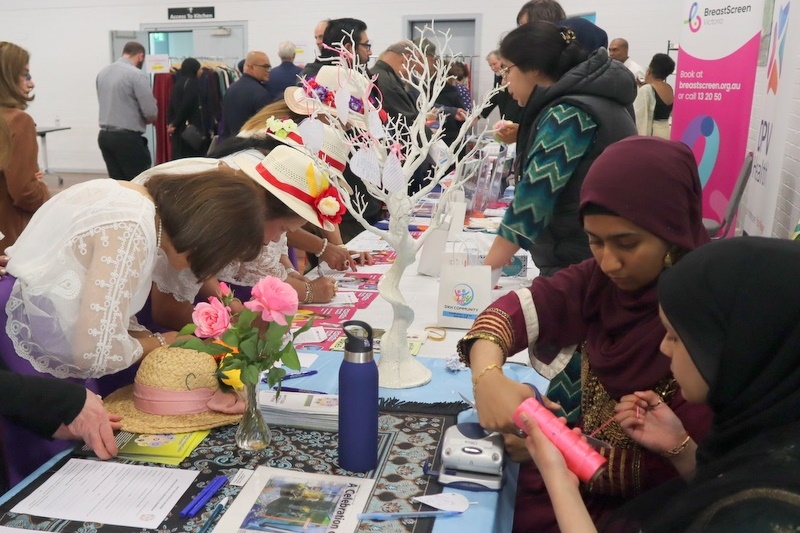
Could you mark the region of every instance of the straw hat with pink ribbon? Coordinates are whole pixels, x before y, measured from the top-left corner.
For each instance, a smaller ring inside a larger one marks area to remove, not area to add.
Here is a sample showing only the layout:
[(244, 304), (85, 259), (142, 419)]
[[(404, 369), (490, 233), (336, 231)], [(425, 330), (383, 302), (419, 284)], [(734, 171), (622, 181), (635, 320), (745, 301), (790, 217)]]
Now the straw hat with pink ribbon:
[(238, 423), (245, 408), (245, 401), (237, 393), (222, 391), (216, 378), (217, 364), (211, 355), (183, 348), (163, 347), (153, 351), (143, 359), (137, 372), (133, 384), (117, 390), (104, 399), (104, 405), (108, 411), (122, 416), (122, 429), (129, 432), (163, 434), (191, 432)]
[(340, 223), (346, 207), (337, 189), (331, 183), (326, 172), (322, 172), (308, 154), (288, 145), (274, 147), (264, 158), (245, 151), (233, 158), (240, 169), (306, 220), (319, 227), (328, 231), (333, 230), (335, 225)]

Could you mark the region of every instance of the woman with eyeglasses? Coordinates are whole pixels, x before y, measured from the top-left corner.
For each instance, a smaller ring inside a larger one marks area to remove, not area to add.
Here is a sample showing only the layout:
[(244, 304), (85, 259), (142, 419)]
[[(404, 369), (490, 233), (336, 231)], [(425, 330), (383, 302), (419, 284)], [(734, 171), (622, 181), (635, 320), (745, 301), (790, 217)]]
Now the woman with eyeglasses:
[(24, 49), (10, 42), (0, 42), (0, 114), (11, 132), (11, 157), (0, 169), (0, 234), (5, 236), (0, 238), (0, 254), (7, 247), (14, 243), (35, 212), (50, 196), (47, 186), (42, 180), (43, 175), (38, 166), (38, 145), (36, 137), (36, 126), (31, 116), (24, 112), (28, 104), (34, 98), (31, 92), (35, 86), (29, 71), (29, 53)]
[(637, 133), (632, 114), (628, 110), (636, 96), (636, 84), (630, 72), (614, 63), (602, 48), (587, 56), (571, 29), (537, 21), (516, 28), (501, 41), (499, 51), (504, 66), (500, 71), (509, 92), (523, 109), (520, 119), (515, 167), (517, 179), (515, 194), (484, 263), (495, 269), (503, 267), (521, 247), (529, 252), (542, 275), (550, 275), (563, 268), (591, 257), (587, 238), (580, 224), (578, 214), (578, 197), (582, 181), (593, 161), (611, 143)]

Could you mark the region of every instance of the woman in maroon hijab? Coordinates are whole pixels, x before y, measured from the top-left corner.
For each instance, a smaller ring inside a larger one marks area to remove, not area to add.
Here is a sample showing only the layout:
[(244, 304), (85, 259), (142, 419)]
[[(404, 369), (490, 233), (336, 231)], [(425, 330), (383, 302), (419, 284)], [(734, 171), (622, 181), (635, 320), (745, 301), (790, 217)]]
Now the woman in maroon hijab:
[[(528, 347), (533, 367), (550, 379), (564, 368), (577, 346), (581, 352), (581, 408), (577, 425), (590, 434), (612, 417), (618, 399), (637, 390), (653, 390), (671, 407), (695, 441), (703, 438), (712, 418), (707, 407), (687, 404), (670, 372), (669, 361), (658, 349), (665, 332), (659, 319), (656, 286), (659, 275), (689, 251), (710, 241), (702, 224), (701, 187), (693, 152), (683, 144), (650, 137), (633, 137), (610, 145), (591, 167), (582, 186), (579, 211), (594, 258), (564, 269), (550, 278), (537, 277), (530, 286), (500, 298), (480, 315), (470, 331), (459, 343), (460, 358), (471, 367), (480, 422), (484, 428), (512, 434), (517, 431), (511, 417), (515, 408), (532, 393), (530, 388), (503, 376), (501, 366), (507, 357)], [(580, 488), (594, 521), (599, 522), (627, 499), (678, 474), (668, 460), (635, 444), (615, 421), (604, 427), (596, 436), (612, 445), (599, 451), (609, 460), (606, 471), (600, 478)], [(527, 456), (520, 472), (513, 531), (558, 531), (550, 500), (540, 474)], [(517, 453), (524, 445), (522, 439), (507, 434), (506, 445)]]

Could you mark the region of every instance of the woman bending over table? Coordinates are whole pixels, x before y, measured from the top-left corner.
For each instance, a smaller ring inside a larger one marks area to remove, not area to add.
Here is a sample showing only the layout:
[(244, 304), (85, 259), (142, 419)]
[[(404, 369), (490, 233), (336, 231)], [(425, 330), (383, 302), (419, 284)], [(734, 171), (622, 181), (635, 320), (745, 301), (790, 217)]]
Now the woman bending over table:
[[(169, 175), (154, 176), (145, 186), (108, 179), (92, 180), (70, 187), (41, 206), (15, 244), (8, 248), (8, 274), (0, 279), (0, 357), (10, 371), (30, 375), (42, 374), (75, 381), (102, 395), (132, 381), (133, 371), (124, 372), (155, 348), (173, 341), (177, 333), (152, 334), (137, 324), (134, 316), (142, 307), (151, 289), (157, 257), (161, 255), (176, 269), (190, 269), (196, 278), (206, 280), (234, 259), (252, 260), (261, 248), (264, 222), (270, 195), (249, 178), (225, 166), (179, 179)], [(28, 433), (24, 429), (4, 420), (3, 429), (8, 455), (11, 483), (15, 483), (65, 446)]]
[[(577, 425), (587, 434), (597, 430), (612, 416), (621, 398), (638, 390), (653, 390), (675, 412), (694, 439), (700, 439), (706, 432), (711, 415), (706, 407), (687, 404), (670, 372), (669, 361), (658, 348), (665, 331), (658, 317), (656, 286), (659, 275), (682, 258), (685, 253), (710, 241), (702, 223), (700, 182), (693, 152), (685, 145), (652, 137), (633, 137), (610, 145), (589, 169), (581, 190), (580, 215), (594, 257), (548, 277), (537, 277), (529, 288), (521, 289), (496, 301), (479, 316), (471, 330), (459, 343), (460, 356), (471, 368), (480, 423), (484, 428), (511, 433), (517, 431), (511, 417), (517, 406), (532, 393), (529, 387), (506, 378), (500, 368), (506, 357), (528, 347), (532, 366), (550, 379), (568, 363), (577, 344), (581, 346), (580, 414)], [(605, 426), (596, 436), (612, 446), (599, 451), (608, 459), (608, 469), (599, 479), (580, 488), (593, 519), (600, 520), (626, 500), (679, 474), (669, 461), (634, 442), (616, 422)], [(558, 531), (551, 503), (539, 472), (530, 461), (521, 466), (514, 520), (514, 531)], [(508, 434), (505, 440), (513, 455), (518, 457), (523, 440)]]

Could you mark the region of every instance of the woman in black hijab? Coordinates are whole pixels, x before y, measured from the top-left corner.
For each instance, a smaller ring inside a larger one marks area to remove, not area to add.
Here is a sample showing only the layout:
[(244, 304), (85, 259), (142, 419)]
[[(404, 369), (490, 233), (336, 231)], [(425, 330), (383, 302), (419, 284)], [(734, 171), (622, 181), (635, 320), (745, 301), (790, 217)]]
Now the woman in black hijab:
[[(625, 513), (627, 520), (635, 519), (634, 529), (648, 532), (705, 531), (796, 531), (800, 520), (800, 286), (796, 279), (800, 257), (799, 242), (771, 238), (747, 237), (720, 241), (695, 250), (661, 276), (658, 287), (662, 318), (667, 332), (660, 349), (670, 358), (672, 370), (687, 401), (707, 403), (715, 413), (711, 431), (698, 448), (670, 409), (650, 390), (622, 397), (616, 418), (632, 438), (671, 461), (687, 480), (664, 485), (636, 500)], [(553, 505), (564, 504), (558, 520), (564, 531), (591, 524), (560, 523), (581, 518), (570, 493), (578, 488), (559, 454), (534, 424), (529, 427), (528, 445), (552, 493), (559, 491)]]
[[(189, 157), (204, 156), (208, 148), (208, 133), (203, 125), (201, 104), (199, 76), (201, 72), (201, 63), (196, 59), (190, 57), (183, 60), (180, 70), (176, 75), (167, 113), (168, 128), (172, 149), (172, 160)], [(195, 130), (194, 135), (184, 134), (184, 131), (191, 125)]]

